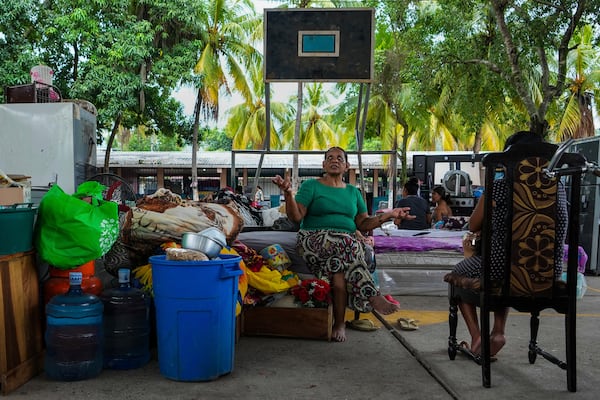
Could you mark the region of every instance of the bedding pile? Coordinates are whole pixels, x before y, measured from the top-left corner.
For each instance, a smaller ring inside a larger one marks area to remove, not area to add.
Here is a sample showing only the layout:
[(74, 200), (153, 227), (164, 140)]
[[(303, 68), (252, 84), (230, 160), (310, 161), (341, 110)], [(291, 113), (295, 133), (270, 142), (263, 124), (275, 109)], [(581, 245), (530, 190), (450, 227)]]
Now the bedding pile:
[(148, 263), (148, 257), (162, 250), (159, 246), (168, 242), (180, 242), (184, 232), (198, 232), (210, 227), (217, 227), (225, 234), (228, 244), (232, 243), (241, 231), (244, 225), (244, 221), (240, 213), (238, 205), (233, 201), (222, 203), (195, 202), (182, 200), (180, 196), (166, 189), (161, 188), (154, 193), (139, 200), (135, 206), (119, 217), (120, 232), (117, 241), (105, 256), (104, 261), (106, 271), (116, 276), (118, 268), (134, 268)]

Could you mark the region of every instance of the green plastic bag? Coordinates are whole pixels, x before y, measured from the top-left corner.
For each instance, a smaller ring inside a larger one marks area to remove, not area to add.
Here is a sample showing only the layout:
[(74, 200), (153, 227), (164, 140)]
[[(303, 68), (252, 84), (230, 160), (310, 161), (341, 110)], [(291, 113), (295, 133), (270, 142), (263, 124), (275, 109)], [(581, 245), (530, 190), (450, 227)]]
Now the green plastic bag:
[[(85, 182), (79, 186), (77, 192), (72, 195), (66, 194), (58, 185), (54, 185), (42, 199), (39, 207), (34, 236), (34, 244), (42, 260), (59, 269), (71, 269), (101, 257), (108, 252), (116, 240), (119, 234), (118, 213), (118, 205), (113, 202), (102, 200), (102, 191), (106, 188), (97, 182)], [(91, 204), (82, 199), (90, 198)]]

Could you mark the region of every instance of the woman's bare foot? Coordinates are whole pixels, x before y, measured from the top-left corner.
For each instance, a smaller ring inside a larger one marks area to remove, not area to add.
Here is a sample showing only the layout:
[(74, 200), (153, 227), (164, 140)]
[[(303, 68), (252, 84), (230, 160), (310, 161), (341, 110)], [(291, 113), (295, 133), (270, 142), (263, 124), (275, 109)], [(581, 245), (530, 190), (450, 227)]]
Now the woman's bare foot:
[(400, 308), (398, 305), (391, 303), (382, 296), (380, 295), (378, 296), (374, 296), (368, 299), (374, 310), (383, 315), (388, 315), (400, 310)]
[(341, 326), (336, 325), (335, 323), (332, 329), (332, 339), (337, 342), (346, 342), (345, 324), (344, 322)]
[(470, 349), (474, 354), (479, 355), (481, 350), (481, 337), (476, 337), (478, 338), (472, 339), (471, 347)]
[[(490, 355), (495, 356), (502, 348), (506, 344), (506, 339), (504, 335), (500, 334), (494, 334), (490, 336)], [(481, 353), (481, 338), (479, 337), (472, 341), (470, 350), (475, 354), (478, 355)]]
[(505, 335), (501, 334), (492, 334), (490, 337), (490, 356), (494, 356), (502, 349), (506, 342), (506, 338)]

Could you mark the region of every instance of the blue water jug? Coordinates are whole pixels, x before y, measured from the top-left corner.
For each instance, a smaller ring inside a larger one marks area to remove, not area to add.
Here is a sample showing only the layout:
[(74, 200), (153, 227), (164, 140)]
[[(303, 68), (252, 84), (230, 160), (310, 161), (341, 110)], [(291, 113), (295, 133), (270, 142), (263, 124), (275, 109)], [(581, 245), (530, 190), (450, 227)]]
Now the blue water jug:
[(130, 270), (123, 268), (118, 270), (119, 287), (105, 290), (101, 295), (101, 299), (104, 305), (104, 367), (114, 369), (132, 369), (141, 367), (150, 360), (149, 340), (150, 330), (149, 318), (150, 300), (142, 290), (130, 286)]
[(52, 379), (63, 381), (73, 381), (87, 379), (99, 375), (103, 367), (102, 360), (103, 355), (102, 346), (103, 339), (102, 324), (103, 304), (97, 296), (83, 293), (81, 286), (82, 278), (82, 272), (73, 272), (69, 274), (70, 287), (66, 294), (54, 296), (46, 306), (46, 328), (45, 339), (46, 343), (45, 370), (47, 376)]

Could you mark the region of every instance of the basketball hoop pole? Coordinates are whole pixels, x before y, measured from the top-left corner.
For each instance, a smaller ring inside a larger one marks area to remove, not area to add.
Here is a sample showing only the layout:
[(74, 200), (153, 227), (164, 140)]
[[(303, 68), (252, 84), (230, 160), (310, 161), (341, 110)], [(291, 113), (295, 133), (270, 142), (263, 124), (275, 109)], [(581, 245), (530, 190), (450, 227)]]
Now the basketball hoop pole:
[[(358, 165), (360, 176), (359, 181), (359, 185), (363, 198), (366, 204), (366, 194), (364, 180), (364, 174), (362, 162), (362, 154), (367, 115), (370, 92), (370, 82), (366, 86), (366, 91), (364, 88), (364, 84), (360, 83), (358, 104), (356, 113), (355, 130), (357, 149)], [(363, 108), (363, 91), (365, 92), (364, 97), (365, 97), (364, 104), (364, 111)], [(361, 119), (361, 110), (362, 112), (362, 122)]]

